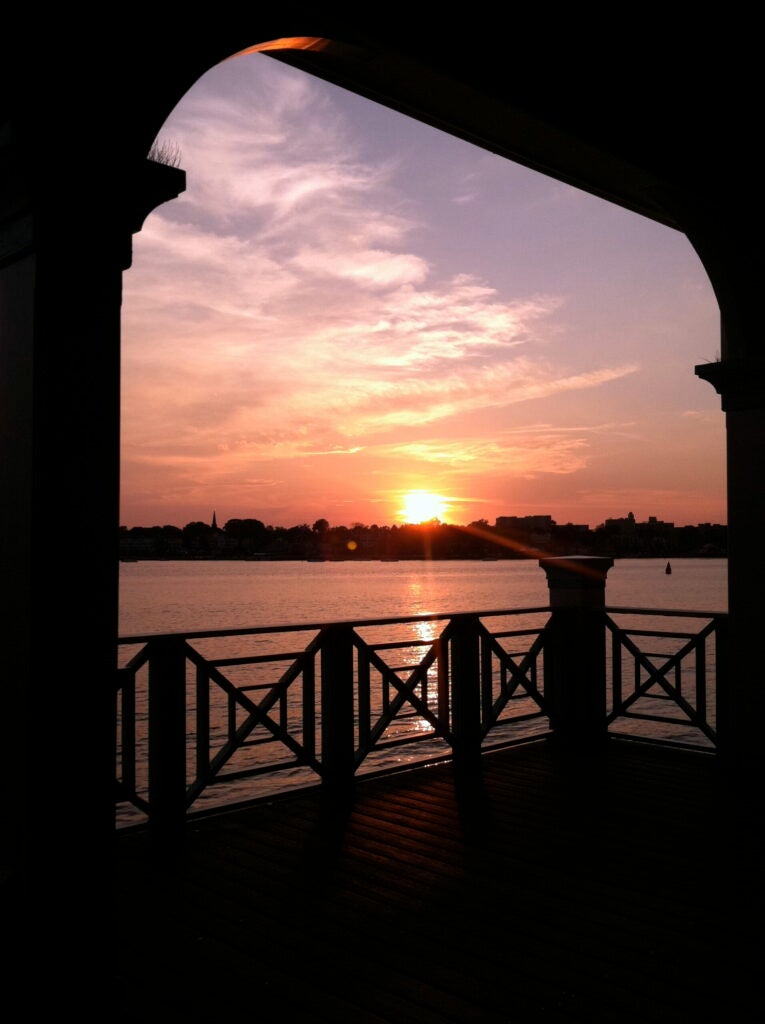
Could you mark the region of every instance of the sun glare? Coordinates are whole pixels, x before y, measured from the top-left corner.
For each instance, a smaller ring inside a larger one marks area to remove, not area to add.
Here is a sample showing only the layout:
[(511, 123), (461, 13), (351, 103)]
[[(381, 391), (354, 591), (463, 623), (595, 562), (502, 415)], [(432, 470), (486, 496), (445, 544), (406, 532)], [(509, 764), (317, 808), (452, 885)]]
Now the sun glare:
[(443, 518), (447, 505), (444, 497), (425, 491), (409, 491), (403, 497), (403, 506), (398, 513), (404, 522), (415, 524)]

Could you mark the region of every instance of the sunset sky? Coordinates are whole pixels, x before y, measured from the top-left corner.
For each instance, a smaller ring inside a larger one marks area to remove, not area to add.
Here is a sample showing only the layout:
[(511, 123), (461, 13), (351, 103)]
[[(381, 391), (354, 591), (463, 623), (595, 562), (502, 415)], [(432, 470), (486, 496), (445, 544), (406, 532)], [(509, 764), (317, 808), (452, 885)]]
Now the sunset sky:
[(326, 518), (332, 526), (399, 522), (407, 491), (441, 495), (443, 521), (463, 524), (499, 516), (549, 514), (559, 523), (599, 524), (609, 517), (653, 515), (680, 525), (724, 521), (724, 420), (717, 395), (692, 369), (719, 354), (719, 319), (715, 298), (698, 258), (682, 235), (291, 69), (259, 53), (224, 61), (196, 84), (168, 119), (160, 139), (178, 146), (188, 191), (153, 214), (134, 240), (134, 266), (126, 273), (123, 313), (122, 524), (147, 526), (250, 517), (284, 527)]

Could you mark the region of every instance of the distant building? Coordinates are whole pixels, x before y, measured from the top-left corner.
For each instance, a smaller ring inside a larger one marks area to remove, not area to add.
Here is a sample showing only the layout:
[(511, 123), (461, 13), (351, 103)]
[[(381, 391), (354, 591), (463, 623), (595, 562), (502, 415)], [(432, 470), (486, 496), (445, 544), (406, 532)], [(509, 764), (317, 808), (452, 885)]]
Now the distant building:
[(556, 524), (552, 517), (548, 515), (533, 515), (523, 517), (511, 516), (498, 517), (495, 521), (495, 528), (500, 531), (521, 529), (526, 531), (535, 530), (551, 530)]
[(611, 532), (623, 532), (628, 533), (633, 531), (636, 525), (636, 521), (633, 513), (629, 512), (627, 516), (623, 518), (616, 518), (606, 519), (603, 525), (604, 529)]
[(606, 542), (610, 545), (611, 551), (618, 556), (644, 556), (653, 555), (658, 556), (669, 552), (675, 539), (675, 523), (661, 521), (655, 516), (649, 516), (646, 522), (637, 522), (632, 511), (625, 518), (607, 519), (596, 531), (601, 543)]

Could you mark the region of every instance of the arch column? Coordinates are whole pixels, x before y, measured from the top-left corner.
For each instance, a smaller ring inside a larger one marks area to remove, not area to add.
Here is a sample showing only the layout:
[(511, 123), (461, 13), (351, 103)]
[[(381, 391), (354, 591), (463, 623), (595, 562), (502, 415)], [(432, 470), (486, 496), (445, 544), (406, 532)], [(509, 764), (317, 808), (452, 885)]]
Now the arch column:
[(762, 344), (762, 313), (761, 302), (762, 258), (757, 225), (762, 217), (752, 199), (753, 185), (742, 172), (735, 183), (723, 177), (703, 193), (687, 187), (662, 197), (703, 262), (719, 305), (721, 318), (721, 361), (695, 366), (696, 375), (712, 384), (720, 395), (726, 422), (727, 475), (729, 641), (727, 682), (718, 707), (718, 748), (725, 763), (738, 770), (738, 783), (757, 785), (765, 767), (765, 745), (761, 736), (765, 715), (761, 636), (763, 624), (760, 596), (765, 576), (765, 549), (760, 538), (765, 516), (765, 354)]
[(0, 183), (0, 465), (3, 612), (2, 621), (3, 684), (0, 688), (0, 777), (3, 790), (3, 823), (0, 857), (6, 902), (3, 909), (14, 958), (7, 975), (28, 985), (29, 964), (45, 965), (46, 982), (40, 1000), (51, 999), (58, 1006), (78, 1006), (88, 1018), (88, 1000), (102, 997), (93, 982), (100, 956), (108, 955), (111, 920), (111, 852), (114, 828), (115, 708), (118, 571), (121, 275), (131, 259), (131, 237), (153, 207), (183, 191), (183, 171), (127, 160), (118, 174), (100, 167), (52, 164), (14, 140), (12, 126), (3, 140)]
[(697, 366), (696, 375), (712, 384), (720, 395), (725, 416), (727, 456), (729, 641), (727, 693), (720, 696), (718, 714), (718, 747), (726, 760), (742, 769), (742, 779), (756, 780), (765, 767), (765, 743), (762, 736), (765, 719), (765, 668), (763, 664), (763, 616), (762, 589), (765, 582), (765, 558), (762, 535), (765, 518), (765, 366), (748, 356)]

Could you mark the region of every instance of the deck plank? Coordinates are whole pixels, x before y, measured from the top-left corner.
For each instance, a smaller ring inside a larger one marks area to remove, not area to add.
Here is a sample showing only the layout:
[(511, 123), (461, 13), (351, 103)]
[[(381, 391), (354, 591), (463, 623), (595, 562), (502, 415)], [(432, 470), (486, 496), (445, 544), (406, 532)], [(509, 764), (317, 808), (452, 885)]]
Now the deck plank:
[(305, 1024), (536, 1024), (540, 1022), (674, 1022), (705, 1018), (718, 1011), (735, 1020), (750, 1020), (762, 951), (762, 845), (756, 825), (763, 801), (742, 796), (722, 774), (714, 756), (613, 741), (599, 757), (571, 759), (541, 742), (484, 757), (480, 781), (462, 780), (449, 764), (359, 784), (349, 811), (329, 806), (314, 792), (192, 822), (181, 863), (158, 865), (143, 834), (123, 835), (117, 843), (115, 892), (119, 939), (115, 969), (121, 1020), (136, 1023), (171, 1013), (185, 1021), (219, 1021), (228, 1014), (271, 1022), (296, 1016)]

